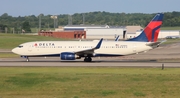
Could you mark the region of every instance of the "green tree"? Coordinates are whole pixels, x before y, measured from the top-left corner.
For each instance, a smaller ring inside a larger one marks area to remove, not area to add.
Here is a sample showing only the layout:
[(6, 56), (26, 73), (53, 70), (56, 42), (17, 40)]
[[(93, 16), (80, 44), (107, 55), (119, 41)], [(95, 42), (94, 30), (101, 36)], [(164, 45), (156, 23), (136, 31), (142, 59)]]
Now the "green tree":
[(7, 26), (2, 24), (0, 24), (0, 33), (5, 33), (5, 28), (7, 28)]
[(26, 22), (23, 22), (22, 28), (23, 30), (21, 31), (31, 33), (30, 25), (28, 21), (24, 21)]
[[(78, 25), (83, 23), (83, 13), (85, 16), (85, 21), (84, 21), (86, 25), (90, 25), (92, 24), (99, 25), (103, 25), (107, 24), (111, 26), (120, 26), (133, 25), (137, 25), (146, 26), (152, 18), (156, 13), (151, 14), (141, 13), (113, 13), (102, 11), (104, 12), (98, 11), (94, 12), (82, 13), (76, 13), (72, 15), (73, 20), (72, 21), (74, 25)], [(14, 30), (17, 32), (22, 28), (27, 32), (31, 32), (30, 27), (32, 28), (36, 28), (39, 27), (39, 21), (41, 18), (41, 28), (53, 28), (54, 26), (54, 20), (50, 18), (53, 15), (47, 15), (41, 14), (38, 16), (32, 15), (26, 16), (22, 16), (14, 17), (7, 14), (9, 13), (5, 13), (1, 15), (0, 16), (0, 26), (1, 32), (4, 31), (5, 27), (10, 28), (18, 28)], [(180, 26), (180, 12), (174, 11), (172, 12), (165, 12), (164, 14), (163, 23), (163, 27), (176, 26)], [(66, 14), (61, 14), (59, 15), (58, 16), (58, 26), (63, 26), (68, 24), (68, 15)]]

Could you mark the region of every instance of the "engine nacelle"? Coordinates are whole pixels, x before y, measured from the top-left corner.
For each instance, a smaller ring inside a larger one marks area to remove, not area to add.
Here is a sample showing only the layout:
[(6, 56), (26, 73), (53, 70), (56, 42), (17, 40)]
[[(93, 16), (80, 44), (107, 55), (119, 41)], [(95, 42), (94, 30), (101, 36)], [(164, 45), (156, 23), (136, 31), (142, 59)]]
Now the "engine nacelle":
[(60, 55), (60, 59), (63, 60), (75, 60), (76, 58), (75, 54), (71, 52), (62, 52)]

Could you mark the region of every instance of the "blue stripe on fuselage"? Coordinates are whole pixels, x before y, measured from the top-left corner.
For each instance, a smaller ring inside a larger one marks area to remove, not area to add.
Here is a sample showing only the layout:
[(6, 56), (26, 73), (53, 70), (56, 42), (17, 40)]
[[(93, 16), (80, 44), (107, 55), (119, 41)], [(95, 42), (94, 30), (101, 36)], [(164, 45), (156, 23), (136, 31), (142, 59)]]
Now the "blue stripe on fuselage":
[(99, 57), (98, 56), (103, 57), (107, 57), (110, 56), (108, 57), (112, 56), (110, 57), (115, 56), (123, 56), (125, 55), (115, 54), (95, 54), (95, 57)]
[(59, 54), (47, 54), (43, 55), (33, 55), (31, 56), (21, 55), (21, 57), (59, 57), (61, 55)]
[[(45, 55), (39, 55), (27, 56), (23, 55), (20, 57), (60, 57), (60, 54), (47, 54)], [(123, 56), (125, 55), (115, 54), (95, 54), (94, 57), (99, 57), (97, 56), (105, 57), (108, 56), (106, 57), (111, 56)]]

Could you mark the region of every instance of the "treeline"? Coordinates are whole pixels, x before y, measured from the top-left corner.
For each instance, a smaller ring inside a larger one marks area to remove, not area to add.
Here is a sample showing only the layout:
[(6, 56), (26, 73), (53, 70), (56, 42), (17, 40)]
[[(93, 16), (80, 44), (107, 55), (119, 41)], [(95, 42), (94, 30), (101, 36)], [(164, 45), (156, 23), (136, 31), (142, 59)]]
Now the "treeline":
[[(71, 25), (78, 25), (82, 24), (91, 25), (103, 25), (118, 26), (135, 25), (139, 25), (143, 27), (153, 18), (156, 13), (151, 14), (139, 13), (114, 13), (106, 12), (102, 11), (104, 12), (98, 12), (80, 13), (76, 13), (72, 15), (62, 14), (61, 15), (57, 15), (57, 19), (52, 19), (52, 15), (47, 15), (41, 14), (37, 16), (33, 15), (25, 16), (21, 16), (15, 17), (11, 16), (6, 13), (0, 16), (0, 32), (5, 32), (11, 30), (11, 32), (15, 32), (14, 31), (18, 32), (22, 32), (22, 30), (25, 30), (27, 32), (31, 32), (31, 29), (29, 28), (38, 28), (36, 29), (43, 28), (52, 28), (60, 26)], [(180, 12), (174, 12), (168, 12), (164, 13), (163, 27), (169, 27), (180, 26)]]

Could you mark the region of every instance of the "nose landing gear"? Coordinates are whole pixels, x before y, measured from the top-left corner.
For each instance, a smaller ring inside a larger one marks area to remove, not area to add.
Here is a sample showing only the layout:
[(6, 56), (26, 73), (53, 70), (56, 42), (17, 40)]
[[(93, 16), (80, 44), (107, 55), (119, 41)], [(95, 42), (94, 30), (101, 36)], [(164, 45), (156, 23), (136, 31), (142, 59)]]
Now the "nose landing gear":
[(27, 56), (21, 56), (22, 58), (26, 58), (26, 61), (29, 62), (29, 57)]

